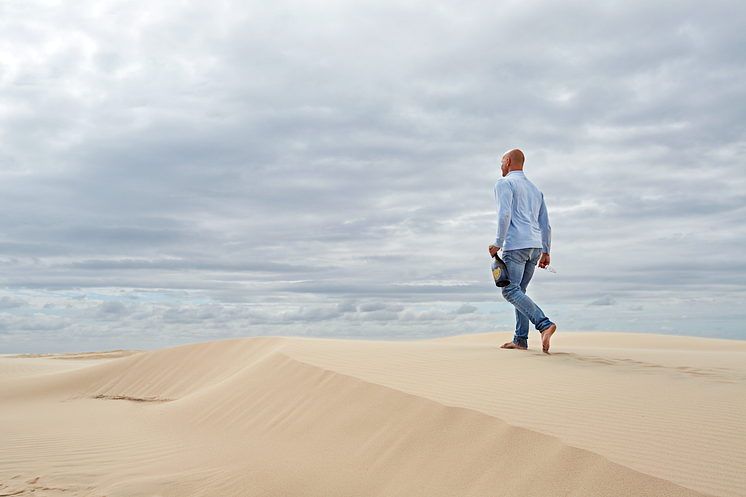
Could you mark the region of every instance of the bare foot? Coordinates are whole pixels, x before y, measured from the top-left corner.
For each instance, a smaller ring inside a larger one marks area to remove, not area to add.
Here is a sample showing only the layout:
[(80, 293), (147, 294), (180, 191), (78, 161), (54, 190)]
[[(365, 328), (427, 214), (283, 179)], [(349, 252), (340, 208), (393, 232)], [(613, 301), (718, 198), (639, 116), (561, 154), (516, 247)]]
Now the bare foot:
[(523, 347), (518, 345), (511, 341), (504, 344), (499, 348), (510, 349), (523, 350), (527, 350), (527, 347)]
[(541, 332), (542, 344), (542, 348), (544, 353), (548, 353), (550, 346), (550, 342), (551, 336), (555, 333), (556, 329), (556, 325), (553, 324), (549, 327)]

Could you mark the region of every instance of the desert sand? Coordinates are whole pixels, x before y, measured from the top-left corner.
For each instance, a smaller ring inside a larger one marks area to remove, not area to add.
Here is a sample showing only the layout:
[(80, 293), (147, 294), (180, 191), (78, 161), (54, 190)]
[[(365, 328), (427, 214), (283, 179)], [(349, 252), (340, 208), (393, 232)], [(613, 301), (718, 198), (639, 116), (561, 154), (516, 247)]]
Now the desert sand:
[(746, 496), (746, 342), (656, 335), (557, 332), (549, 354), (542, 354), (538, 334), (534, 334), (528, 351), (498, 349), (511, 335), (499, 333), (414, 342), (386, 342), (292, 338), (251, 338), (196, 344), (149, 352), (123, 351), (55, 356), (0, 356), (0, 496), (531, 496)]

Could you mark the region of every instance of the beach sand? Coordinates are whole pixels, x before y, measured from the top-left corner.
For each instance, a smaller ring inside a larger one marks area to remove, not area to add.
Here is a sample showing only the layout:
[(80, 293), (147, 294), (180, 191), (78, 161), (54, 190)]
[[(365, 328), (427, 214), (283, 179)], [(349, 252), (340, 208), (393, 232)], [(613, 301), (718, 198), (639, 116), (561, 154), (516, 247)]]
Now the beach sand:
[(293, 338), (251, 338), (196, 344), (149, 352), (122, 351), (54, 356), (0, 356), (0, 496), (441, 496), (746, 496), (746, 342), (671, 336), (604, 333), (572, 333), (560, 331), (553, 338), (550, 354), (542, 354), (537, 334), (532, 334), (529, 351), (498, 349), (511, 335), (499, 333), (414, 342), (385, 342)]

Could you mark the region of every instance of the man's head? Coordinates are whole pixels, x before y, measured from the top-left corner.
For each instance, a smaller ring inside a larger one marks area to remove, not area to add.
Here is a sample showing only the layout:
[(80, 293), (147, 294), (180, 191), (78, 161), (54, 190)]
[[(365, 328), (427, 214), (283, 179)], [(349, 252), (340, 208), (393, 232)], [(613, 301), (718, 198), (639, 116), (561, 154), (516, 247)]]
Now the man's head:
[(509, 172), (518, 170), (522, 172), (525, 158), (523, 153), (518, 149), (514, 149), (505, 153), (502, 158), (501, 165), (502, 176), (505, 177)]

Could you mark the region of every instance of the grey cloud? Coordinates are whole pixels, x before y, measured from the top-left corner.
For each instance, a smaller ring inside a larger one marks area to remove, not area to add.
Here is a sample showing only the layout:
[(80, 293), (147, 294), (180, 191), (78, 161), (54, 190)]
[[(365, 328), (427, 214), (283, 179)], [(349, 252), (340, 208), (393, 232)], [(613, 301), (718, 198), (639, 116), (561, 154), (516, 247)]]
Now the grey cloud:
[(443, 310), (435, 309), (431, 309), (424, 311), (420, 311), (418, 312), (411, 309), (407, 309), (398, 316), (398, 319), (402, 321), (443, 321), (452, 319), (452, 316), (449, 316), (449, 313)]
[(214, 305), (208, 305), (206, 306), (199, 306), (195, 308), (186, 308), (174, 307), (167, 310), (163, 313), (163, 320), (171, 324), (191, 324), (218, 319), (223, 316), (223, 311), (222, 307)]
[(477, 311), (477, 307), (468, 304), (464, 304), (454, 311), (452, 311), (456, 314), (469, 314), (473, 313)]
[(0, 310), (7, 310), (21, 308), (25, 308), (28, 302), (24, 299), (8, 297), (9, 296), (4, 296), (0, 298)]
[(358, 307), (359, 312), (371, 312), (383, 310), (387, 308), (387, 305), (383, 302), (370, 302), (368, 303), (364, 303)]
[(326, 308), (317, 307), (313, 308), (302, 308), (296, 311), (286, 311), (281, 314), (283, 320), (296, 321), (324, 321), (339, 317), (340, 311), (334, 308)]
[(59, 268), (65, 269), (99, 271), (146, 270), (183, 271), (188, 270), (229, 272), (233, 273), (243, 272), (295, 273), (293, 274), (331, 271), (334, 268), (330, 266), (322, 267), (311, 265), (304, 265), (277, 263), (266, 261), (251, 262), (239, 261), (228, 263), (222, 263), (212, 260), (197, 260), (193, 258), (187, 259), (135, 260), (131, 259), (119, 260), (88, 260), (81, 262), (75, 262)]
[[(81, 317), (64, 341), (77, 333), (126, 335), (122, 324), (137, 320), (181, 337), (175, 327), (209, 323), (233, 333), (230, 321), (299, 333), (324, 333), (321, 323), (364, 325), (390, 338), (396, 320), (409, 331), (431, 313), (431, 323), (478, 327), (472, 304), (506, 305), (488, 278), (486, 248), (494, 234), (493, 186), (501, 153), (517, 145), (527, 153), (526, 174), (545, 192), (554, 231), (552, 256), (558, 275), (537, 274), (529, 291), (542, 303), (586, 307), (601, 294), (620, 305), (599, 306), (613, 315), (583, 321), (602, 328), (644, 299), (646, 307), (707, 292), (744, 296), (737, 261), (746, 236), (742, 226), (746, 129), (744, 68), (746, 38), (738, 22), (746, 12), (738, 2), (629, 2), (622, 4), (533, 2), (510, 6), (473, 1), (438, 4), (363, 1), (343, 9), (335, 4), (246, 3), (224, 10), (206, 2), (172, 3), (145, 5), (83, 2), (10, 8), (0, 21), (0, 52), (14, 55), (0, 59), (0, 176), (0, 285), (12, 291), (85, 292), (91, 305), (97, 292), (145, 290), (130, 312), (108, 312), (106, 332)], [(219, 308), (148, 307), (147, 291), (176, 299), (199, 299)], [(255, 308), (284, 304), (286, 315)], [(735, 321), (721, 325), (723, 336), (735, 328)], [(412, 308), (436, 309), (429, 314), (409, 312)], [(227, 311), (230, 304), (254, 309)], [(647, 331), (660, 330), (662, 316)]]
[(612, 297), (608, 295), (593, 301), (589, 304), (587, 305), (594, 306), (612, 306), (617, 304), (617, 303)]
[(354, 303), (350, 301), (346, 301), (337, 305), (337, 310), (341, 313), (357, 312), (358, 310)]
[(27, 314), (20, 316), (15, 316), (4, 312), (0, 314), (0, 330), (4, 330), (5, 333), (17, 335), (27, 332), (42, 331), (52, 331), (64, 329), (72, 324), (69, 319), (52, 316), (48, 316), (41, 314)]
[(121, 301), (115, 300), (117, 301), (105, 301), (91, 307), (87, 307), (83, 315), (88, 317), (94, 321), (101, 322), (110, 322), (120, 320), (130, 315), (135, 311), (136, 307)]
[(127, 305), (120, 301), (107, 301), (109, 302), (104, 302), (98, 306), (98, 309), (101, 314), (124, 314), (128, 312), (128, 309)]

